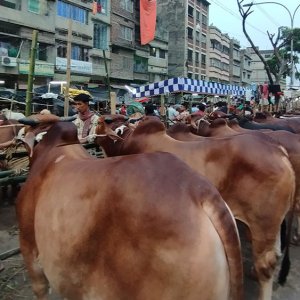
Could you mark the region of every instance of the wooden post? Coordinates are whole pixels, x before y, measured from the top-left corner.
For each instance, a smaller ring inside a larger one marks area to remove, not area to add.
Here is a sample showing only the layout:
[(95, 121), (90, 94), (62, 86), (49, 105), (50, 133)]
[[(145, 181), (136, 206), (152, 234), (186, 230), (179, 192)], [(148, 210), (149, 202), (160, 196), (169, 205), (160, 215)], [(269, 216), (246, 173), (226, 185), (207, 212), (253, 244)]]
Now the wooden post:
[(227, 114), (229, 114), (231, 102), (229, 94), (227, 97)]
[(114, 92), (110, 92), (110, 102), (111, 114), (116, 114), (116, 93)]
[(64, 96), (64, 115), (65, 117), (68, 116), (69, 106), (69, 92), (71, 77), (71, 55), (72, 29), (72, 19), (69, 19), (68, 26), (67, 48), (67, 59), (66, 78), (66, 84)]
[[(103, 48), (103, 55), (105, 67), (106, 75), (107, 86), (108, 86), (109, 97), (110, 103), (112, 99), (111, 98), (111, 93), (110, 78), (108, 71), (107, 62), (105, 51)], [(111, 103), (110, 104), (111, 106)]]
[(30, 53), (30, 59), (29, 68), (28, 79), (26, 95), (26, 100), (25, 115), (27, 116), (31, 115), (32, 92), (33, 88), (34, 75), (35, 67), (35, 62), (37, 46), (38, 32), (37, 30), (33, 30), (32, 37), (32, 41)]

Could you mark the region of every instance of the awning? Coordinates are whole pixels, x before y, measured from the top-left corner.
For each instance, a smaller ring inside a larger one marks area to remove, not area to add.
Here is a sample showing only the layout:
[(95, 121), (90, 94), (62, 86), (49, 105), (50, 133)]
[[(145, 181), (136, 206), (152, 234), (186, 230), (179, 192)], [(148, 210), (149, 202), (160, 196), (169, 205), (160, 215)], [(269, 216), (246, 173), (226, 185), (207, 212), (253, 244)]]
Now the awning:
[(112, 84), (110, 86), (115, 89), (122, 89), (127, 90), (124, 85), (120, 85)]
[(246, 88), (235, 85), (224, 84), (215, 82), (209, 82), (201, 80), (198, 80), (187, 78), (176, 77), (161, 81), (138, 87), (133, 95), (136, 98), (140, 98), (178, 92), (193, 93), (215, 95), (225, 96), (230, 95), (245, 95)]

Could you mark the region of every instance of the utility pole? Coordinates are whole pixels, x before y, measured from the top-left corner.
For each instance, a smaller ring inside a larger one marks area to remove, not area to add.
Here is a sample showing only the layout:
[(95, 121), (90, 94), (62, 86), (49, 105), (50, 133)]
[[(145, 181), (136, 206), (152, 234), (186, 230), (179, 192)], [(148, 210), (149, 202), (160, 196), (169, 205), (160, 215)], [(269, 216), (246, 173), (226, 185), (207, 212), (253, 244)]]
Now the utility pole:
[(69, 106), (69, 92), (71, 77), (71, 52), (72, 32), (72, 19), (69, 19), (68, 26), (67, 48), (67, 57), (66, 76), (66, 86), (64, 96), (64, 116), (66, 117), (68, 116)]
[(105, 51), (103, 48), (103, 55), (105, 67), (106, 75), (106, 79), (108, 87), (109, 100), (111, 103), (111, 92), (110, 79), (108, 71), (107, 62)]
[(31, 115), (32, 92), (33, 88), (33, 84), (35, 67), (35, 63), (37, 46), (38, 32), (37, 30), (33, 30), (32, 37), (32, 41), (30, 53), (30, 61), (29, 66), (28, 79), (26, 95), (26, 100), (25, 115), (27, 116)]

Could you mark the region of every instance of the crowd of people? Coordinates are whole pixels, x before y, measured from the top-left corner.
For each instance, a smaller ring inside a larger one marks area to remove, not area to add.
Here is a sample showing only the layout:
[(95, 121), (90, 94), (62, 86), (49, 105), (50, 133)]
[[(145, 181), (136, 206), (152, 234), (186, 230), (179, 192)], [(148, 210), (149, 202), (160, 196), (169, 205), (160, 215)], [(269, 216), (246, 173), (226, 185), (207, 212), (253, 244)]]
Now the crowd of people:
[[(159, 117), (163, 116), (169, 126), (177, 122), (185, 122), (190, 115), (203, 117), (207, 112), (211, 112), (215, 110), (219, 110), (224, 112), (249, 114), (253, 114), (253, 104), (249, 101), (233, 101), (229, 107), (227, 101), (219, 101), (213, 104), (209, 103), (208, 105), (204, 103), (195, 103), (183, 102), (182, 104), (168, 103), (166, 107), (161, 107), (150, 100), (149, 102), (143, 104), (143, 109), (142, 114), (148, 116), (155, 116)], [(92, 100), (88, 94), (79, 94), (73, 98), (73, 106), (77, 112), (76, 119), (73, 121), (77, 128), (78, 132), (78, 138), (81, 143), (93, 142), (98, 119), (98, 115), (90, 109), (89, 103)], [(119, 114), (130, 116), (133, 111), (130, 107), (123, 102), (120, 106), (118, 104), (116, 113)]]

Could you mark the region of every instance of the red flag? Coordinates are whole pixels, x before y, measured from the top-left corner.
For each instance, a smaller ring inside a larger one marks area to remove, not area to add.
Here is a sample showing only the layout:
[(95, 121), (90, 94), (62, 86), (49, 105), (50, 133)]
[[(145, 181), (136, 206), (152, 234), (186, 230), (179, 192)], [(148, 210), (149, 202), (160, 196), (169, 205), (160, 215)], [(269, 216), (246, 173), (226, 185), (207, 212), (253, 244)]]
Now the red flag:
[(156, 26), (156, 0), (140, 0), (140, 26), (141, 44), (144, 45), (150, 42), (154, 39)]

